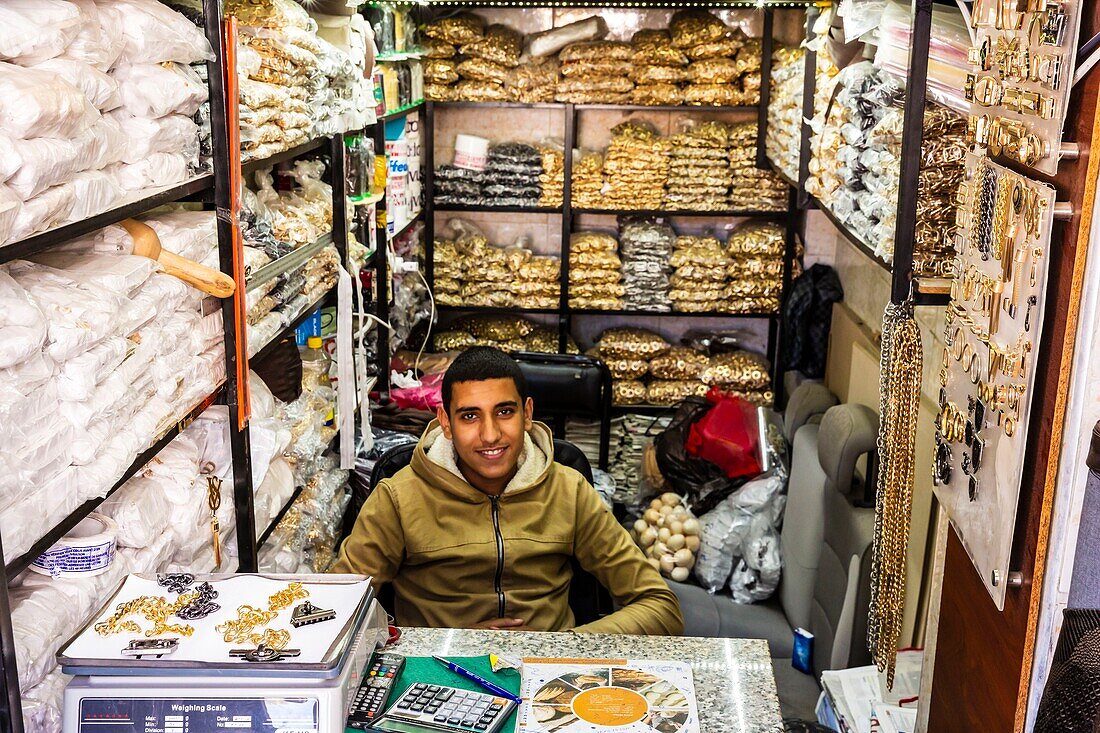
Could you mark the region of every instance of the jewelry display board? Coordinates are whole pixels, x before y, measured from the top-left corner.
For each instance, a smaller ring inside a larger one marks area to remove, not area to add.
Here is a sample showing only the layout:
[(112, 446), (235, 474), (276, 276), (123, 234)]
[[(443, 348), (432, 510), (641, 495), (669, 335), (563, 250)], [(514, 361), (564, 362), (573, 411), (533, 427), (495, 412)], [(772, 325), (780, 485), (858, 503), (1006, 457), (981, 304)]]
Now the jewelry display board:
[(967, 75), (965, 94), (971, 105), (968, 127), (968, 141), (985, 147), (993, 157), (1004, 157), (1050, 175), (1057, 174), (1064, 123), (1075, 70), (1075, 58), (1080, 25), (1079, 5), (1069, 0), (975, 0), (971, 17), (977, 40), (967, 56), (973, 72)]
[(1035, 381), (1034, 365), (1043, 323), (1043, 307), (1056, 191), (1050, 186), (1024, 177), (979, 155), (967, 154), (967, 181), (960, 189), (957, 271), (946, 316), (940, 386), (933, 479), (936, 493), (999, 610), (1003, 610), (1030, 416), (1029, 409)]

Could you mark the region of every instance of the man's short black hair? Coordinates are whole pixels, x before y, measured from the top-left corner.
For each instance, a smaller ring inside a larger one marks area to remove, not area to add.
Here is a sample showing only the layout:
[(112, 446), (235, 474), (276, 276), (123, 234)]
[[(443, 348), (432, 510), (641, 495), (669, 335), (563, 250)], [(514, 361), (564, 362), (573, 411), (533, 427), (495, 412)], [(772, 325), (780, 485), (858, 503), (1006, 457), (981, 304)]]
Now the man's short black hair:
[(493, 379), (512, 379), (520, 397), (521, 407), (528, 397), (527, 383), (522, 371), (516, 361), (500, 349), (484, 346), (474, 346), (461, 353), (447, 369), (442, 384), (442, 401), (444, 408), (449, 414), (453, 386), (459, 382), (482, 381)]

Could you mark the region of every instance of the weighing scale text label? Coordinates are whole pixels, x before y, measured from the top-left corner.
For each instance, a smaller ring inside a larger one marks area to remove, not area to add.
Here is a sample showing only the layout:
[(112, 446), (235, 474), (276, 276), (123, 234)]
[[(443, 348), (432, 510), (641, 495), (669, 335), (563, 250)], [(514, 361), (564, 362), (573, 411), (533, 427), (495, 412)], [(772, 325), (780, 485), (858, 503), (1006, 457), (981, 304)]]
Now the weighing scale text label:
[(79, 733), (233, 733), (237, 732), (276, 733), (319, 733), (318, 702), (315, 698), (273, 698), (180, 699), (144, 698), (109, 699), (103, 698), (89, 698), (80, 701)]

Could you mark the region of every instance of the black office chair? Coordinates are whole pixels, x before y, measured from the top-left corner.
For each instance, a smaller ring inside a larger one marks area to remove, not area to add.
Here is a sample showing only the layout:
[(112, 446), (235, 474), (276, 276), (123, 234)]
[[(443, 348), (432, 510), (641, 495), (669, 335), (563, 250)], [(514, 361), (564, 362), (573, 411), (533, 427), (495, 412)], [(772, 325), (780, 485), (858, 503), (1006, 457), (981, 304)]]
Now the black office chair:
[[(573, 578), (570, 586), (569, 603), (578, 625), (589, 623), (613, 611), (613, 604), (609, 593), (593, 575), (584, 570), (574, 557), (571, 561), (573, 572)], [(386, 452), (377, 462), (371, 471), (370, 482), (372, 491), (382, 480), (392, 477), (411, 462), (415, 444), (408, 444), (395, 447)], [(567, 441), (554, 439), (554, 461), (578, 471), (590, 484), (593, 479), (590, 463), (582, 451)], [(394, 606), (393, 588), (388, 585), (377, 590), (380, 604), (392, 613)], [(357, 517), (362, 505), (362, 500), (356, 506), (348, 508)]]
[(534, 402), (535, 418), (552, 425), (556, 438), (564, 438), (564, 427), (567, 416), (600, 421), (600, 434), (598, 464), (601, 470), (608, 470), (612, 392), (611, 375), (605, 363), (591, 356), (554, 354), (531, 352), (512, 352), (511, 356), (517, 361), (526, 379), (529, 392)]

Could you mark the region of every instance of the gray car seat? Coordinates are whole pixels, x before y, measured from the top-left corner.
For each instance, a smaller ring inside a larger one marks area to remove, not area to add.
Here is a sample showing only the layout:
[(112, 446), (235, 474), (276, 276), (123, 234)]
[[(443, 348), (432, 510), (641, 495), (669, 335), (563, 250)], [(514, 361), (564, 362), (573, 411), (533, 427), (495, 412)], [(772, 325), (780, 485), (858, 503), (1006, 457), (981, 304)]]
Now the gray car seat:
[(769, 644), (785, 717), (811, 718), (819, 690), (816, 679), (792, 669), (793, 628), (803, 627), (815, 635), (814, 671), (864, 665), (869, 659), (865, 643), (870, 581), (870, 548), (873, 534), (874, 509), (854, 506), (851, 493), (863, 495), (855, 476), (857, 458), (876, 449), (877, 416), (867, 407), (852, 404), (831, 407), (818, 425), (805, 424), (795, 433), (787, 507), (781, 538), (785, 570), (777, 595), (765, 603), (742, 606), (723, 596), (712, 596), (698, 586), (670, 583), (680, 600), (685, 617), (687, 635), (767, 639)]

